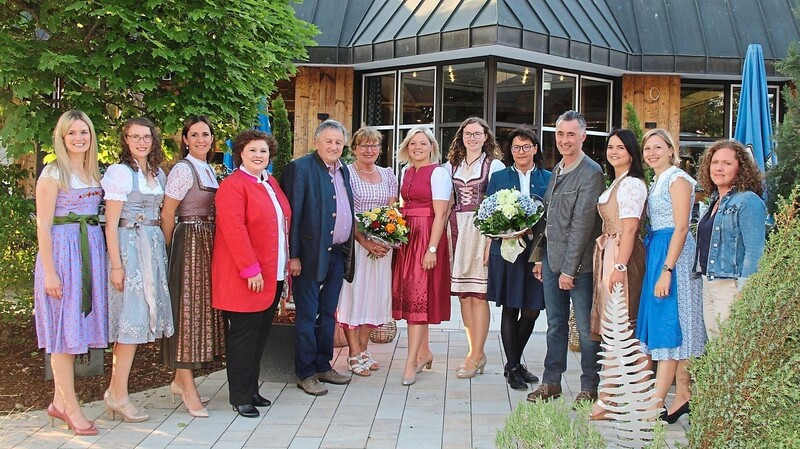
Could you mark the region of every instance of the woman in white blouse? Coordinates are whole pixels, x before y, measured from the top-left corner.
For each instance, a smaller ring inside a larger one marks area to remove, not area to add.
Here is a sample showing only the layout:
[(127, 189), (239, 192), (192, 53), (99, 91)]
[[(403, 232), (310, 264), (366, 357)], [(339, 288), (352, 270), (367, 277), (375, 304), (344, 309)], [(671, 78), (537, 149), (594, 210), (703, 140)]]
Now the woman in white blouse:
[(127, 120), (122, 129), (120, 163), (109, 166), (101, 182), (106, 200), (106, 235), (109, 265), (109, 340), (114, 343), (114, 355), (111, 382), (104, 396), (106, 406), (112, 419), (119, 413), (126, 422), (145, 422), (149, 417), (129, 401), (128, 380), (137, 345), (173, 335), (174, 329), (166, 277), (167, 262), (164, 238), (160, 226), (160, 209), (164, 193), (165, 176), (159, 166), (164, 156), (159, 135), (153, 123), (144, 117)]
[[(640, 237), (640, 223), (647, 197), (642, 158), (635, 135), (628, 129), (614, 129), (607, 140), (606, 158), (613, 171), (615, 177), (611, 184), (600, 196), (598, 202), (598, 210), (603, 222), (602, 235), (597, 239), (594, 255), (593, 271), (594, 275), (594, 292), (590, 325), (593, 339), (601, 341), (603, 333), (601, 323), (604, 318), (605, 307), (615, 287), (621, 286), (626, 299), (631, 327), (635, 326), (641, 288), (645, 267), (645, 256), (644, 245)], [(601, 392), (592, 412), (591, 419), (605, 419), (608, 395)]]
[(164, 234), (169, 254), (169, 286), (176, 334), (162, 342), (163, 362), (175, 370), (175, 380), (169, 385), (174, 403), (174, 395), (180, 395), (190, 414), (196, 417), (207, 417), (208, 413), (203, 404), (208, 400), (199, 396), (195, 383), (192, 370), (201, 368), (221, 358), (224, 348), (224, 326), (221, 313), (211, 307), (211, 259), (213, 247), (215, 213), (214, 208), (215, 195), (219, 186), (213, 168), (207, 163), (214, 158), (214, 130), (207, 116), (192, 116), (186, 123), (182, 131), (182, 153), (185, 158), (174, 165), (167, 178), (164, 201), (161, 212), (161, 228)]

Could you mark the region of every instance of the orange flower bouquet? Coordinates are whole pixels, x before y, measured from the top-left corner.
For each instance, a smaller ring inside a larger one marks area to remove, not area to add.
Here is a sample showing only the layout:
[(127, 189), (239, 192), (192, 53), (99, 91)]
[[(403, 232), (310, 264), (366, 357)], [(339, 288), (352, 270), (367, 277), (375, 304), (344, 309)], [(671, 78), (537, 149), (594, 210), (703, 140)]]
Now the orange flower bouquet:
[(396, 249), (401, 245), (408, 242), (408, 236), (409, 230), (403, 217), (396, 205), (378, 207), (356, 214), (358, 226), (358, 230), (364, 234), (369, 239)]

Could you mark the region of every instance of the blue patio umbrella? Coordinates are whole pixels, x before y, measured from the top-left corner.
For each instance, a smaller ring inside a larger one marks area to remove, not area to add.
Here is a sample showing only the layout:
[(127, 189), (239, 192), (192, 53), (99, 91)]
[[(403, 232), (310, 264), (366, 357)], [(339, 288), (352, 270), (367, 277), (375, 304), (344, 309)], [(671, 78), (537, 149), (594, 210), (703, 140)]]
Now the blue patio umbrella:
[(773, 151), (772, 132), (772, 122), (762, 46), (758, 44), (749, 44), (743, 68), (742, 85), (740, 95), (734, 139), (751, 148), (753, 157), (762, 172), (777, 163), (777, 158)]
[[(266, 102), (261, 106), (259, 108), (259, 113), (257, 119), (257, 123), (253, 128), (271, 135), (271, 127), (265, 106), (266, 106)], [(223, 163), (231, 172), (234, 169), (233, 164), (233, 158), (231, 152), (233, 145), (233, 143), (230, 139), (225, 142), (230, 149), (224, 154)], [(272, 174), (272, 163), (269, 164), (268, 171)]]

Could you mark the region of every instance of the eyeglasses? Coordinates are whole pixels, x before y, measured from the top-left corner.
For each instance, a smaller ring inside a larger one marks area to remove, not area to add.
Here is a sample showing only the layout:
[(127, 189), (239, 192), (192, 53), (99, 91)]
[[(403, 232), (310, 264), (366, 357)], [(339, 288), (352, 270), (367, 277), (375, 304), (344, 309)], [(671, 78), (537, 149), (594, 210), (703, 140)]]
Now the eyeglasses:
[(513, 152), (517, 152), (526, 153), (532, 150), (534, 146), (529, 144), (525, 144), (527, 145), (514, 145), (510, 148)]
[(482, 132), (464, 132), (463, 135), (467, 138), (481, 138), (486, 133)]
[(380, 149), (380, 145), (376, 144), (359, 144), (359, 148), (361, 148), (363, 150), (370, 150), (375, 151)]
[(127, 135), (127, 138), (134, 142), (140, 142), (149, 143), (153, 140), (153, 136), (150, 134), (146, 135)]

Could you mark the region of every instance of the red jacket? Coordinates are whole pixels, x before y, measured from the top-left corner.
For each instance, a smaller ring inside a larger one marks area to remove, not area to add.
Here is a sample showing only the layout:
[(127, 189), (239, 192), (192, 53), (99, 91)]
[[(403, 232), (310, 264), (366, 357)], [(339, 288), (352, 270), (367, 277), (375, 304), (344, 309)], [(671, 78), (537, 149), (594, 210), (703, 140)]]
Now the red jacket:
[[(215, 199), (216, 211), (216, 226), (212, 265), (212, 305), (215, 309), (237, 312), (256, 312), (265, 310), (272, 305), (276, 292), (276, 276), (279, 269), (284, 271), (286, 267), (278, 267), (278, 245), (289, 245), (286, 241), (279, 242), (277, 215), (271, 198), (265, 188), (254, 177), (237, 169), (221, 183)], [(291, 210), (287, 199), (274, 178), (270, 175), (268, 182), (276, 194), (285, 218), (284, 228), (288, 235), (291, 219)], [(247, 279), (259, 273), (263, 275), (264, 289), (257, 293), (249, 290)]]

